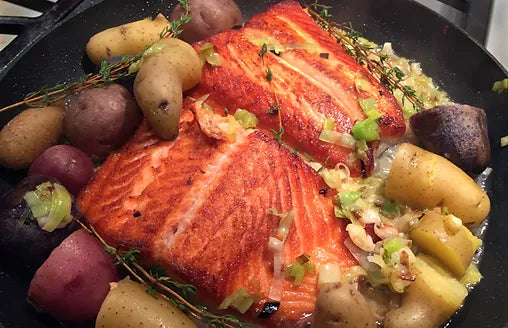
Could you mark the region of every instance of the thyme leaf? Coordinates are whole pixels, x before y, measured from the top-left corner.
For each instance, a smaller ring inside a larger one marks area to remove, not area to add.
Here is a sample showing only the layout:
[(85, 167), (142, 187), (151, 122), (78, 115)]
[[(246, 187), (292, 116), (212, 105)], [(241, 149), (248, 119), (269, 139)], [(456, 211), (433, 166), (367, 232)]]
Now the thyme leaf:
[(401, 91), (403, 95), (402, 100), (403, 104), (406, 99), (412, 103), (414, 109), (418, 111), (424, 108), (422, 100), (418, 97), (413, 89), (401, 83), (405, 79), (405, 74), (400, 68), (391, 65), (387, 62), (388, 56), (384, 54), (373, 51), (373, 46), (364, 40), (361, 33), (355, 30), (350, 22), (340, 24), (330, 20), (331, 14), (327, 11), (332, 7), (319, 4), (316, 0), (313, 4), (307, 7), (307, 11), (312, 18), (326, 31), (333, 37), (346, 53), (353, 57), (359, 64), (367, 68), (376, 79), (382, 83), (392, 94), (397, 90)]

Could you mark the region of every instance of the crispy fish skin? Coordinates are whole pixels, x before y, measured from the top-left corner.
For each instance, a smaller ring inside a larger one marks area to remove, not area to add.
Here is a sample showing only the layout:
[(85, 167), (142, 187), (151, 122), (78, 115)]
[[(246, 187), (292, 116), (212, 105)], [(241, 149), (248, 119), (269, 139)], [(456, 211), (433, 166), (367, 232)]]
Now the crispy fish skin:
[[(260, 122), (260, 128), (270, 135), (270, 130), (279, 130), (279, 116), (268, 112), (277, 101), (280, 106), (282, 124), (284, 128), (283, 140), (294, 148), (298, 145), (300, 151), (308, 153), (317, 161), (323, 162), (328, 158), (329, 167), (341, 162), (347, 164), (352, 150), (320, 141), (319, 137), (325, 118), (336, 121), (336, 131), (349, 133), (356, 122), (366, 118), (359, 104), (358, 99), (374, 98), (378, 105), (378, 110), (384, 115), (379, 121), (381, 137), (386, 140), (404, 135), (405, 124), (402, 112), (393, 95), (364, 68), (338, 46), (336, 40), (323, 31), (308, 15), (297, 2), (289, 1), (272, 6), (267, 12), (253, 17), (244, 28), (223, 32), (195, 45), (197, 51), (204, 43), (212, 43), (222, 59), (222, 66), (205, 65), (200, 83), (190, 94), (195, 98), (209, 94), (209, 101), (214, 102), (222, 113), (225, 107), (232, 113), (240, 107), (256, 114)], [(371, 172), (373, 168), (372, 149), (377, 145), (373, 143), (367, 160), (362, 164), (358, 161), (350, 165), (353, 175), (358, 176), (364, 171)], [(293, 46), (293, 49), (276, 54), (269, 51), (260, 57), (263, 42), (269, 45)], [(356, 86), (356, 80), (362, 80), (361, 89)], [(271, 73), (271, 81), (267, 80), (268, 68)]]

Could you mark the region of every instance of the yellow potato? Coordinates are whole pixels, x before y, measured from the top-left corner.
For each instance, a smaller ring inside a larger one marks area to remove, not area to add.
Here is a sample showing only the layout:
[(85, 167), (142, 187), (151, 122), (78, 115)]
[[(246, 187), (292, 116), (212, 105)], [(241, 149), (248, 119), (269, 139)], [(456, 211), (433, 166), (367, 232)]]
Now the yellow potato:
[(153, 49), (159, 49), (152, 54), (144, 57), (134, 83), (134, 92), (136, 100), (156, 135), (163, 139), (170, 140), (175, 138), (178, 134), (178, 126), (182, 103), (182, 92), (195, 86), (201, 78), (201, 65), (199, 57), (195, 51), (189, 44), (174, 38), (166, 38), (153, 45)]
[(113, 56), (139, 53), (152, 44), (156, 42), (160, 39), (160, 34), (166, 26), (170, 25), (169, 21), (161, 14), (158, 14), (155, 19), (148, 18), (107, 29), (92, 36), (86, 46), (86, 51), (88, 56), (93, 63), (98, 64), (103, 60)]
[(127, 278), (117, 283), (113, 283), (110, 291), (103, 302), (96, 320), (95, 328), (124, 328), (128, 327), (137, 328), (161, 328), (159, 327), (172, 328), (182, 327), (189, 328), (197, 328), (196, 324), (174, 306), (159, 295), (157, 299), (145, 291), (146, 287)]
[(447, 207), (450, 212), (459, 218), (466, 224), (478, 224), (486, 218), (490, 209), (490, 201), (487, 195), (469, 176), (456, 166), (446, 159), (408, 143), (400, 145), (385, 185), (385, 193), (388, 198), (402, 202), (410, 206), (422, 209), (432, 209), (436, 207)]
[(416, 279), (410, 286), (403, 296), (402, 305), (398, 308), (388, 312), (385, 319), (384, 328), (433, 328), (437, 327), (448, 319), (460, 306), (467, 295), (467, 289), (456, 279), (451, 276), (448, 272), (429, 257), (422, 255), (418, 255), (413, 266), (419, 271)]
[(27, 109), (16, 116), (0, 130), (0, 165), (10, 168), (17, 169), (27, 168), (40, 154), (48, 148), (56, 144), (62, 134), (63, 128), (64, 108), (53, 106)]
[(444, 216), (436, 212), (427, 212), (411, 232), (411, 238), (420, 249), (440, 260), (453, 273), (458, 277), (462, 277), (471, 263), (474, 253), (477, 248), (470, 236), (469, 230), (458, 220), (450, 216)]

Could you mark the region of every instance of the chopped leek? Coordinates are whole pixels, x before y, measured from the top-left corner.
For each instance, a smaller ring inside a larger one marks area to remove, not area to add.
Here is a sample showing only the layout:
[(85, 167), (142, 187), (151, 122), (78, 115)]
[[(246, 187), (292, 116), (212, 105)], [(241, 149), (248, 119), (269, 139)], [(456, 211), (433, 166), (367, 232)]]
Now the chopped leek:
[(353, 191), (349, 192), (340, 192), (338, 195), (339, 200), (342, 207), (349, 207), (355, 203), (360, 197), (361, 193), (356, 191)]
[(213, 66), (221, 66), (222, 64), (222, 60), (220, 56), (216, 51), (212, 43), (206, 43), (200, 48), (199, 52), (199, 56), (203, 66), (205, 62)]
[(294, 210), (292, 210), (286, 213), (278, 213), (276, 209), (272, 208), (271, 208), (266, 212), (269, 214), (277, 216), (281, 218), (277, 232), (277, 237), (283, 242), (284, 242), (289, 232), (290, 226), (292, 223), (295, 216), (295, 214)]
[(336, 283), (341, 281), (341, 270), (339, 265), (335, 263), (327, 263), (323, 265), (320, 268), (318, 279), (318, 287), (321, 288), (325, 285), (331, 283)]
[(500, 94), (504, 92), (508, 92), (508, 78), (503, 79), (505, 80), (496, 81), (493, 85), (492, 90)]
[(327, 118), (323, 123), (323, 127), (322, 130), (329, 131), (333, 131), (335, 128), (335, 122), (332, 120)]
[(505, 147), (508, 146), (508, 135), (504, 137), (503, 136), (500, 140), (500, 143), (501, 147)]
[(401, 215), (401, 205), (394, 201), (386, 200), (383, 204), (382, 208), (381, 209), (385, 214), (389, 214), (399, 216)]
[[(361, 77), (359, 77), (355, 79), (355, 87), (358, 92), (364, 91), (368, 91), (370, 87), (371, 89), (372, 87), (369, 81)], [(360, 105), (361, 107), (361, 104)]]
[(368, 118), (358, 122), (353, 126), (352, 131), (353, 136), (357, 139), (367, 141), (367, 142), (377, 140), (380, 138), (379, 131), (379, 127), (376, 121), (372, 119)]
[(72, 200), (68, 191), (61, 185), (54, 183), (47, 182), (37, 186), (34, 191), (27, 192), (24, 196), (24, 198), (34, 217), (36, 218), (39, 225), (45, 231), (51, 232), (58, 228), (61, 228), (68, 224), (72, 218), (71, 213)]
[(314, 265), (307, 255), (301, 255), (296, 259), (295, 263), (292, 264), (286, 267), (284, 271), (286, 277), (292, 277), (296, 286), (300, 285), (306, 273), (315, 274), (315, 267)]
[(385, 254), (384, 254), (386, 259), (390, 259), (393, 253), (394, 253), (398, 251), (404, 247), (404, 245), (399, 238), (394, 238), (387, 241), (385, 240), (383, 244), (383, 249), (384, 247)]
[(355, 139), (352, 135), (335, 131), (323, 129), (320, 134), (319, 139), (321, 141), (341, 146), (347, 148), (353, 149), (354, 148), (356, 144), (356, 140)]
[(366, 98), (364, 99), (358, 99), (359, 104), (363, 111), (366, 114), (371, 111), (377, 111), (377, 102), (372, 98)]
[(240, 124), (244, 129), (252, 128), (256, 128), (257, 125), (259, 121), (255, 115), (255, 114), (249, 112), (249, 111), (242, 109), (237, 109), (234, 115), (234, 117)]
[(234, 293), (225, 298), (223, 302), (219, 305), (218, 309), (224, 310), (230, 307), (230, 306), (234, 308), (242, 314), (245, 314), (252, 304), (258, 300), (257, 296), (250, 295), (245, 287), (242, 287), (234, 292)]
[(368, 147), (367, 142), (364, 140), (358, 140), (356, 146), (356, 157), (360, 159), (365, 160), (367, 159), (367, 155)]

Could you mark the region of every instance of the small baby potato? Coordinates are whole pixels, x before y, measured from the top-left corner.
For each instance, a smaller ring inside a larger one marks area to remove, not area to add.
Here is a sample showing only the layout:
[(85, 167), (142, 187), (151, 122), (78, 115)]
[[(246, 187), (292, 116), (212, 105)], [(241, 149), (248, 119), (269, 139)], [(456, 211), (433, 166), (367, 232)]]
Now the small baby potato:
[(32, 162), (43, 152), (50, 147), (56, 144), (62, 134), (63, 129), (64, 109), (60, 107), (52, 106), (27, 109), (16, 116), (8, 123), (6, 124), (0, 132), (0, 165), (14, 169), (21, 169), (29, 167)]
[(178, 126), (183, 97), (182, 92), (194, 87), (199, 81), (201, 77), (201, 65), (199, 57), (196, 52), (189, 44), (174, 38), (165, 38), (152, 47), (158, 48), (159, 44), (161, 50), (152, 55), (143, 58), (141, 66), (134, 83), (134, 94), (139, 105), (156, 135), (162, 139), (169, 140), (176, 138), (178, 134)]
[[(183, 31), (180, 38), (188, 42), (194, 42), (206, 39), (210, 36), (219, 32), (242, 24), (243, 20), (242, 14), (236, 3), (232, 0), (190, 0), (189, 3), (191, 20), (183, 26)], [(173, 21), (177, 19), (185, 12), (180, 4), (175, 7), (170, 16)]]
[(314, 314), (314, 326), (322, 328), (373, 328), (377, 327), (375, 318), (362, 294), (350, 283), (330, 283), (323, 285), (316, 300), (316, 308)]
[(95, 328), (121, 328), (132, 327), (155, 328), (165, 327), (166, 328), (175, 328), (179, 327), (190, 328), (197, 328), (196, 324), (192, 321), (183, 313), (159, 295), (155, 297), (146, 292), (146, 287), (127, 278), (119, 282), (111, 284), (111, 288), (102, 305), (96, 320)]
[(486, 218), (490, 210), (490, 201), (486, 193), (463, 171), (445, 158), (427, 151), (408, 143), (402, 143), (396, 153), (394, 161), (385, 185), (385, 194), (389, 198), (420, 209), (432, 209), (436, 207), (447, 207), (450, 212), (462, 220), (463, 224), (478, 224)]
[(431, 258), (421, 254), (416, 257), (414, 265), (418, 273), (416, 280), (411, 284), (404, 295), (403, 293), (402, 306), (387, 313), (384, 324), (384, 328), (433, 328), (437, 327), (449, 318), (461, 305), (468, 293), (466, 288), (458, 280), (453, 278), (449, 273)]
[[(440, 260), (453, 273), (458, 277), (462, 277), (471, 263), (474, 253), (481, 242), (472, 235), (468, 229), (462, 225), (462, 223), (451, 215), (445, 216), (435, 212), (427, 212), (411, 232), (411, 238), (420, 249)], [(475, 238), (477, 240), (476, 245), (473, 242)]]
[(72, 145), (80, 149), (93, 158), (102, 158), (106, 156), (130, 137), (138, 125), (141, 118), (141, 114), (133, 97), (124, 87), (118, 84), (111, 84), (105, 87), (89, 89), (78, 94), (75, 98), (71, 100), (64, 122), (65, 136), (68, 138)]
[(113, 56), (135, 54), (140, 53), (148, 46), (158, 41), (161, 33), (166, 26), (170, 26), (169, 22), (162, 14), (158, 14), (155, 19), (148, 18), (107, 29), (92, 36), (86, 46), (87, 55), (94, 64), (98, 64), (102, 61)]

